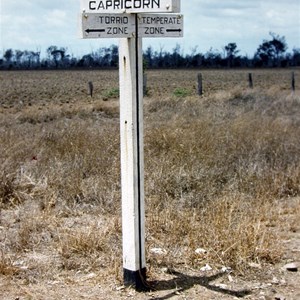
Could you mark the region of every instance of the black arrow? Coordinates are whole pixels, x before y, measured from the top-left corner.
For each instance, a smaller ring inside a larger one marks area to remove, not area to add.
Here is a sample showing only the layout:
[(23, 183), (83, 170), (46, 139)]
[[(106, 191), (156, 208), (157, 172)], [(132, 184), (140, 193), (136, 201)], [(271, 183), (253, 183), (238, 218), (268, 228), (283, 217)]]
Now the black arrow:
[(86, 29), (85, 32), (89, 34), (90, 33), (91, 33), (105, 32), (105, 29)]
[(180, 32), (183, 30), (179, 29), (166, 29), (166, 32)]

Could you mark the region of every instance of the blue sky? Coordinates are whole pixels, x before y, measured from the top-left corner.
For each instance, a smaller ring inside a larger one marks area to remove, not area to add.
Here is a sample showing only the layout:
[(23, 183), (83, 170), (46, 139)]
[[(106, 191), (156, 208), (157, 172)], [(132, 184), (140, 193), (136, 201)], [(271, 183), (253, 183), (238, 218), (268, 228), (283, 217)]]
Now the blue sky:
[[(180, 44), (182, 51), (186, 54), (197, 46), (197, 51), (204, 53), (211, 48), (221, 51), (224, 46), (231, 42), (236, 42), (242, 54), (253, 55), (259, 45), (265, 39), (270, 39), (269, 32), (274, 32), (281, 36), (285, 36), (289, 47), (288, 52), (295, 48), (300, 48), (300, 0), (292, 0), (286, 1), (276, 0), (181, 0), (182, 12), (185, 18), (184, 25), (184, 38), (165, 38), (143, 39), (144, 48), (150, 45), (156, 50), (171, 50), (175, 47), (176, 43)], [(80, 56), (101, 47), (118, 44), (118, 40), (114, 39), (80, 40), (78, 32), (78, 17), (80, 10), (80, 0), (0, 0), (0, 56), (4, 49), (40, 50), (44, 55), (48, 46), (55, 45), (68, 48), (68, 53)]]

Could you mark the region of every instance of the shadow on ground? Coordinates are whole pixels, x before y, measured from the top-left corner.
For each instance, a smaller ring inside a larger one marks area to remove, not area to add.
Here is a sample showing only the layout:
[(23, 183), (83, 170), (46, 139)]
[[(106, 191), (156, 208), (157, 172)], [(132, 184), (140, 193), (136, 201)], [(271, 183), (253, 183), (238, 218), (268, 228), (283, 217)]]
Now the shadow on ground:
[(153, 281), (148, 284), (156, 291), (164, 291), (177, 289), (171, 293), (159, 298), (153, 298), (159, 300), (165, 300), (169, 299), (173, 297), (179, 293), (186, 291), (198, 285), (202, 286), (209, 290), (220, 293), (225, 295), (229, 295), (234, 297), (241, 298), (251, 294), (250, 290), (238, 290), (238, 291), (222, 288), (210, 283), (221, 277), (227, 274), (223, 272), (210, 276), (189, 276), (175, 271), (169, 272), (176, 277), (170, 280), (160, 281)]

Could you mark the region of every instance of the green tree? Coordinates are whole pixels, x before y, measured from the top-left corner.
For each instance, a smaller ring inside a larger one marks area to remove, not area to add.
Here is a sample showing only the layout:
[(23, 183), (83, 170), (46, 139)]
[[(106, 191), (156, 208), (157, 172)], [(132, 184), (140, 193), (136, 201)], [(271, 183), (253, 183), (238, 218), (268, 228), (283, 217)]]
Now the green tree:
[(56, 67), (57, 69), (60, 61), (62, 64), (65, 58), (67, 49), (62, 47), (59, 50), (57, 46), (51, 46), (47, 48), (47, 50), (48, 56), (50, 60), (51, 55)]
[(153, 66), (153, 59), (154, 55), (153, 48), (150, 46), (148, 46), (145, 52), (144, 57), (144, 61), (146, 66), (150, 68)]
[(18, 66), (20, 67), (22, 60), (23, 54), (24, 56), (24, 51), (18, 50), (15, 51), (15, 55), (16, 61)]
[(234, 63), (234, 60), (239, 52), (240, 52), (237, 48), (237, 44), (235, 43), (230, 43), (224, 47), (228, 67), (232, 67)]
[(7, 63), (11, 63), (12, 59), (14, 55), (13, 50), (11, 49), (7, 49), (9, 50), (6, 50), (3, 56), (5, 59)]
[(259, 46), (255, 54), (255, 58), (261, 61), (262, 65), (267, 66), (280, 66), (280, 62), (283, 57), (283, 55), (286, 51), (288, 47), (284, 36), (281, 37), (271, 32), (270, 34), (272, 38), (270, 41), (264, 40), (262, 44), (260, 45)]
[(292, 60), (293, 66), (300, 66), (300, 48), (294, 48), (293, 51)]

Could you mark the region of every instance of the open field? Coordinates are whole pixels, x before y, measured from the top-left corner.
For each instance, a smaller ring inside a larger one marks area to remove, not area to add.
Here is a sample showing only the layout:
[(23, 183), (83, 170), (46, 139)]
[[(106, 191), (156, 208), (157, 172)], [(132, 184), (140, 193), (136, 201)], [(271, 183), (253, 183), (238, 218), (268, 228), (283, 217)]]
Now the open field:
[[(146, 245), (148, 276), (154, 292), (141, 294), (122, 287), (120, 175), (118, 75), (117, 71), (0, 72), (0, 299), (232, 299), (244, 297), (248, 299), (275, 299), (277, 292), (290, 299), (300, 299), (299, 273), (290, 274), (280, 268), (288, 262), (300, 260), (300, 90), (292, 95), (290, 87), (291, 70), (252, 70), (255, 89), (248, 89), (248, 70), (231, 71), (201, 71), (204, 79), (204, 96), (196, 95), (197, 71), (169, 70), (165, 71), (148, 71), (148, 92), (145, 98), (145, 182), (146, 204)], [(88, 81), (94, 84), (94, 98), (88, 96)], [(300, 70), (293, 70), (296, 75), (296, 86), (300, 79)], [(154, 248), (162, 249), (160, 254), (153, 253)], [(213, 270), (200, 270), (208, 264)]]
[[(39, 106), (50, 104), (62, 104), (67, 102), (72, 103), (79, 101), (87, 101), (87, 82), (92, 81), (95, 88), (95, 99), (103, 99), (113, 90), (118, 88), (118, 72), (114, 71), (58, 71), (60, 72), (50, 71), (47, 72), (41, 71), (29, 73), (20, 71), (20, 72), (0, 72), (1, 84), (1, 107), (19, 107), (21, 103), (26, 106), (34, 103)], [(204, 79), (204, 90), (207, 95), (219, 91), (228, 91), (237, 87), (243, 89), (248, 87), (248, 72), (253, 73), (254, 87), (261, 89), (268, 89), (275, 87), (279, 90), (290, 91), (291, 70), (271, 70), (257, 70), (211, 71), (201, 71)], [(148, 84), (150, 96), (155, 97), (162, 97), (171, 96), (177, 87), (186, 88), (189, 93), (194, 96), (196, 95), (196, 79), (199, 71), (195, 70), (166, 71), (152, 70), (146, 72), (148, 76)], [(295, 70), (296, 75), (299, 79), (300, 70)]]

